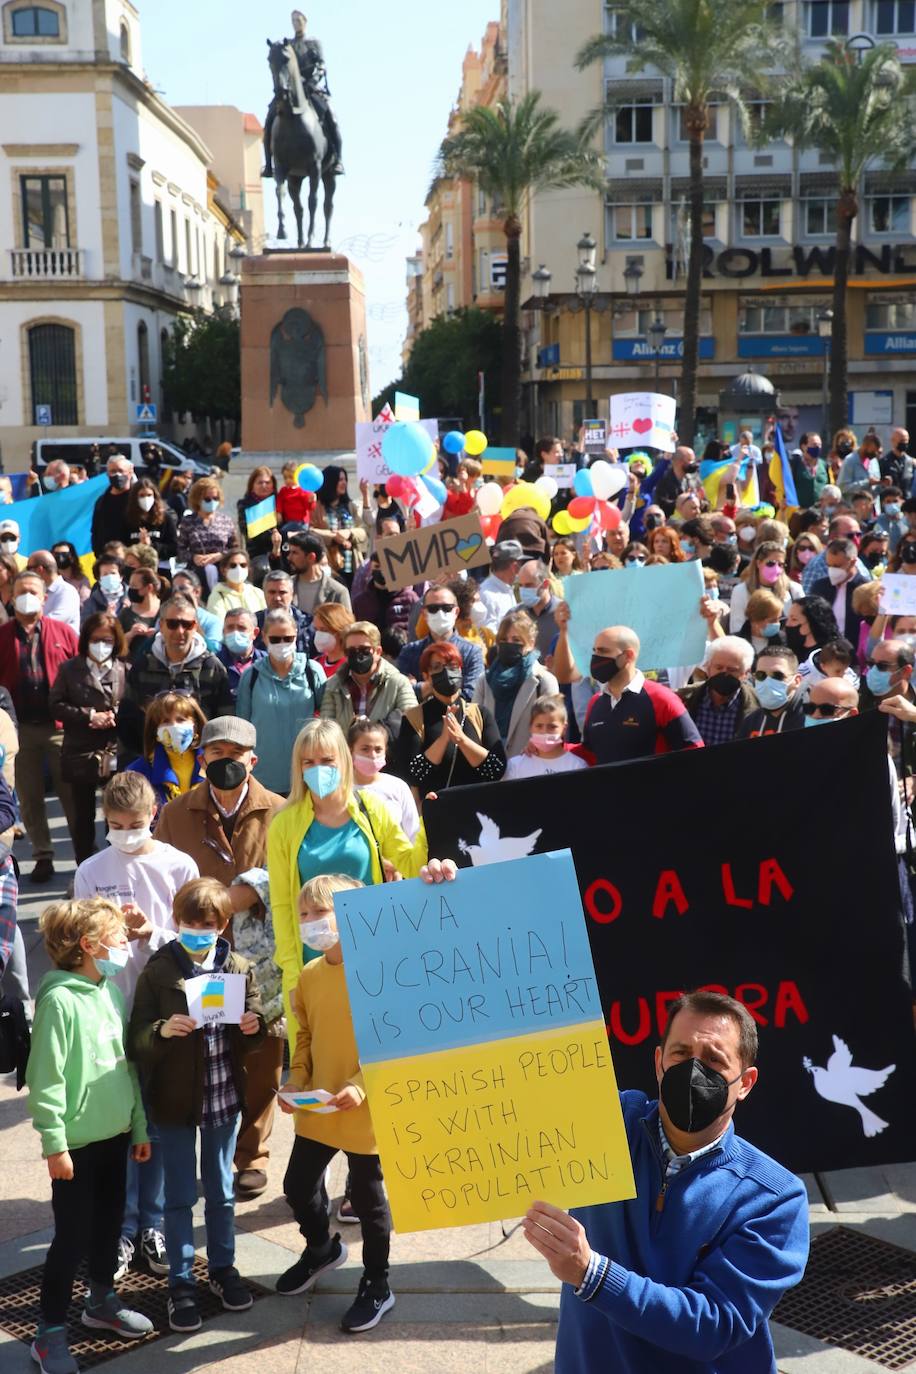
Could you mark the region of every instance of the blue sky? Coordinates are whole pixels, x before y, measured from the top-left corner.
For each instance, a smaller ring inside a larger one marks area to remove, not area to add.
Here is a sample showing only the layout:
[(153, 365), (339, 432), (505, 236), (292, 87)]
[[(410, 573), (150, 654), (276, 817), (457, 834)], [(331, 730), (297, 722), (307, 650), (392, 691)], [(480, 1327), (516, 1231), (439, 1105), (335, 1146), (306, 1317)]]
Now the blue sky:
[[(416, 246), (434, 159), (460, 86), (462, 60), (468, 45), (479, 47), (487, 22), (499, 18), (499, 0), (460, 0), (455, 4), (425, 0), (318, 0), (300, 5), (308, 17), (310, 33), (322, 41), (337, 115), (344, 135), (346, 176), (338, 185), (332, 243), (356, 261), (367, 283), (371, 380), (373, 395), (400, 373), (400, 349), (405, 327), (405, 258)], [(229, 103), (253, 112), (263, 121), (272, 90), (265, 39), (291, 35), (291, 4), (217, 4), (215, 0), (141, 0), (143, 63), (150, 80), (171, 104)], [(266, 206), (270, 231), (275, 225), (273, 183), (267, 183)]]

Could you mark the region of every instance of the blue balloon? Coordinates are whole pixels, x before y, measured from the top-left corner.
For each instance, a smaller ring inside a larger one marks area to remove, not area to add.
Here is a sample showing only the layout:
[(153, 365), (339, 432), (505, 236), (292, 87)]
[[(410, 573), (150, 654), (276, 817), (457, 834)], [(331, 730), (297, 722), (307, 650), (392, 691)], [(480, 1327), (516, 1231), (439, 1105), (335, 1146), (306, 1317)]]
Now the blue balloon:
[(307, 464), (302, 466), (298, 474), (298, 484), (303, 491), (317, 492), (323, 484), (324, 479), (322, 471), (312, 464)]
[(584, 497), (594, 497), (594, 490), (591, 476), (587, 470), (583, 469), (576, 473), (573, 484), (575, 493), (579, 496)]
[(459, 431), (451, 431), (446, 434), (442, 441), (442, 446), (447, 453), (454, 455), (461, 453), (464, 449), (464, 435)]
[(422, 480), (435, 498), (440, 504), (444, 504), (447, 498), (447, 491), (443, 482), (436, 478), (428, 474), (424, 474)]
[(398, 422), (385, 429), (382, 440), (382, 457), (391, 471), (401, 476), (410, 477), (420, 474), (429, 464), (434, 452), (432, 441), (425, 429), (415, 423), (406, 424)]

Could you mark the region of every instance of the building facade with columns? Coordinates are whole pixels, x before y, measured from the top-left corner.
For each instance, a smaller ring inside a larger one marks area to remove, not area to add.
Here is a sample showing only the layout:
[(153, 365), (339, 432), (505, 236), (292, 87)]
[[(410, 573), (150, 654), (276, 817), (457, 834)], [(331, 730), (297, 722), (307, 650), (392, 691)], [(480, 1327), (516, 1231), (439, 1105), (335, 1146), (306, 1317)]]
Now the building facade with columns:
[[(510, 96), (536, 89), (571, 127), (610, 96), (615, 104), (602, 133), (608, 176), (607, 194), (576, 190), (537, 195), (525, 216), (523, 301), (541, 306), (529, 312), (524, 376), (528, 428), (571, 436), (586, 415), (585, 316), (577, 291), (578, 243), (585, 233), (596, 241), (596, 289), (591, 311), (594, 409), (606, 417), (611, 393), (654, 388), (657, 368), (661, 389), (676, 392), (680, 368), (687, 245), (688, 147), (670, 81), (651, 68), (628, 73), (626, 58), (614, 58), (578, 73), (574, 57), (586, 40), (618, 23), (614, 5), (603, 0), (504, 0)], [(732, 377), (750, 368), (766, 375), (780, 391), (788, 436), (822, 424), (831, 296), (836, 190), (835, 171), (818, 154), (780, 142), (755, 148), (745, 136), (734, 105), (725, 98), (716, 107), (706, 144), (705, 269), (702, 304), (699, 394), (701, 433), (734, 428), (741, 418), (718, 415), (718, 396)], [(892, 421), (916, 430), (916, 168), (893, 176), (875, 166), (863, 178), (849, 294), (849, 379), (853, 428), (875, 427), (886, 436)], [(916, 62), (916, 6), (881, 0), (788, 0), (779, 7), (784, 25), (797, 30), (805, 57), (816, 59), (829, 37), (894, 43), (903, 62)], [(538, 303), (536, 273), (542, 263), (551, 276)], [(752, 121), (763, 115), (763, 102), (749, 92)]]
[(220, 202), (209, 150), (198, 133), (157, 95), (143, 71), (139, 14), (129, 0), (0, 0), (0, 453), (8, 471), (28, 466), (32, 442), (43, 436), (124, 436), (141, 432), (136, 407), (147, 399), (160, 405), (163, 343), (177, 316), (195, 306), (210, 309), (232, 303), (236, 290), (228, 250), (244, 236)]

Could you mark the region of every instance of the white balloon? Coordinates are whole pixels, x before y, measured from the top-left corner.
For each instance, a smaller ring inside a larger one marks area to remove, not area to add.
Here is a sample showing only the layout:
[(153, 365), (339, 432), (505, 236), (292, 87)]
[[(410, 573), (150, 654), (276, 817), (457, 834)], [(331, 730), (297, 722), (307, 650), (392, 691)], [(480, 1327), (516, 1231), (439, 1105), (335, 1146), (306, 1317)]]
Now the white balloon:
[(546, 474), (537, 479), (534, 484), (536, 488), (544, 493), (551, 502), (557, 494), (559, 489), (556, 480)]
[(481, 514), (487, 516), (497, 515), (500, 511), (504, 497), (503, 489), (496, 482), (486, 482), (476, 491), (476, 504)]
[(591, 478), (595, 497), (600, 500), (609, 500), (620, 492), (627, 485), (628, 471), (624, 464), (611, 464), (603, 460), (599, 460), (589, 467), (588, 472)]

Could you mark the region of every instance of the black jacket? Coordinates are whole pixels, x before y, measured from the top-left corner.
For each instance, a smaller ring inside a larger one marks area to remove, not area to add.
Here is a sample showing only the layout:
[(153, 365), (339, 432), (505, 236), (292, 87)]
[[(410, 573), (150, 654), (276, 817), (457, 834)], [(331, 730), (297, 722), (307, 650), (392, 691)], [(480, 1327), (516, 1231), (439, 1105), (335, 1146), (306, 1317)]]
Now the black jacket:
[(91, 530), (91, 543), (94, 554), (99, 557), (107, 543), (118, 540), (128, 545), (131, 541), (127, 518), (128, 490), (116, 493), (109, 489), (98, 498), (93, 511)]
[[(862, 619), (852, 608), (853, 593), (858, 587), (867, 583), (869, 579), (858, 573), (845, 584), (845, 626), (840, 633), (857, 649)], [(830, 581), (828, 576), (814, 582), (808, 594), (818, 596), (825, 600), (832, 608), (836, 599), (837, 590)]]

